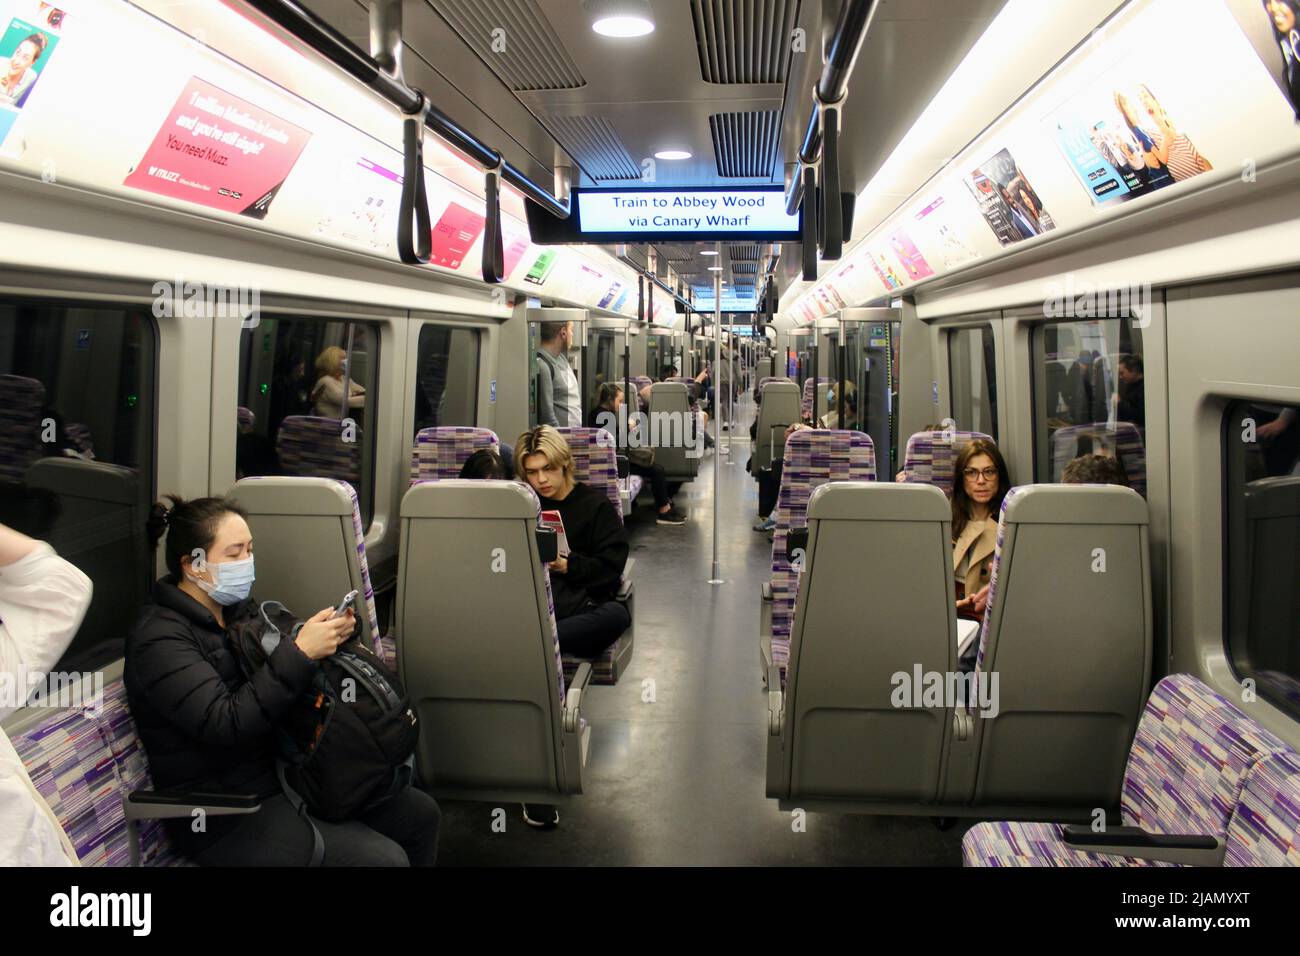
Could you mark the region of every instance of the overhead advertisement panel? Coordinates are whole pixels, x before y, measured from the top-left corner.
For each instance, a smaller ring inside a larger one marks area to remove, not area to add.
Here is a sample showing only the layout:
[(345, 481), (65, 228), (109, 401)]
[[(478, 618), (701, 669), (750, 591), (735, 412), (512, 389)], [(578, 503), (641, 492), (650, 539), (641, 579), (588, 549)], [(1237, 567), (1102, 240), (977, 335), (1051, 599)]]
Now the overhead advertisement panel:
[(778, 187), (666, 189), (656, 188), (610, 189), (572, 189), (574, 215), (565, 220), (539, 214), (530, 204), (528, 212), (534, 243), (555, 244), (666, 241), (688, 242), (722, 240), (766, 241), (797, 241), (800, 236), (800, 214), (786, 214), (784, 190)]

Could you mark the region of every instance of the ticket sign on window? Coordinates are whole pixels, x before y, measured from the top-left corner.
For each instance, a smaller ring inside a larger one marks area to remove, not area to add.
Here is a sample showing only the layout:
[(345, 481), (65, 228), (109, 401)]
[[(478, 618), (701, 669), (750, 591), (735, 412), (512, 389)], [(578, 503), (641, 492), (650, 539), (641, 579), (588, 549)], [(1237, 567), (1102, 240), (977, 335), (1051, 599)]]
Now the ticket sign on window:
[(273, 199), (297, 161), (311, 134), (271, 113), (198, 78), (192, 76), (139, 163), (128, 175), (123, 184), (153, 193), (259, 219), (265, 218)]
[(429, 264), (454, 269), (459, 268), (485, 227), (485, 217), (452, 201), (432, 229), (432, 251)]

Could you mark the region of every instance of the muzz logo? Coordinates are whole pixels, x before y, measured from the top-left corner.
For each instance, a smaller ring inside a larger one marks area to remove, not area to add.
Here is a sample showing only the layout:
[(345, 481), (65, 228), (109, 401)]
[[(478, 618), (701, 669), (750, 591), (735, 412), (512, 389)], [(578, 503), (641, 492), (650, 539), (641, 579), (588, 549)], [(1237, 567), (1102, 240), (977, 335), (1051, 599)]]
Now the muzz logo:
[(54, 927), (129, 927), (135, 936), (148, 936), (151, 931), (151, 893), (143, 893), (82, 893), (75, 884), (68, 893), (58, 893), (51, 897), (50, 925)]

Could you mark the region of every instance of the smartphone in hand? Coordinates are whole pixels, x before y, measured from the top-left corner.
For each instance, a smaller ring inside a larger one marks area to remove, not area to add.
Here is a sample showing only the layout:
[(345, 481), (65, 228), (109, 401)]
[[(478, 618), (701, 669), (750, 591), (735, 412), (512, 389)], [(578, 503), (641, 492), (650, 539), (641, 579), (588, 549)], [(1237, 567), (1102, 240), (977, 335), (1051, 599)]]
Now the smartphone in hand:
[(346, 594), (334, 611), (330, 619), (333, 620), (343, 616), (349, 608), (354, 606), (359, 590), (353, 590)]

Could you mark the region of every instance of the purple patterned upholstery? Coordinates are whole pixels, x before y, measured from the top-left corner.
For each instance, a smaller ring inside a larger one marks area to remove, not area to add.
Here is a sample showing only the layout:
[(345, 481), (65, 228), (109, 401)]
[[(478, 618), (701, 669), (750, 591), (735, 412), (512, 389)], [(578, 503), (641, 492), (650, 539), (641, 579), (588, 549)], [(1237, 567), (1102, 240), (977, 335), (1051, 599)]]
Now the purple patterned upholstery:
[(869, 436), (857, 431), (804, 429), (796, 432), (786, 440), (782, 476), (776, 509), (771, 564), (772, 609), (771, 618), (772, 662), (780, 667), (783, 682), (789, 654), (789, 644), (799, 577), (787, 561), (786, 553), (789, 531), (806, 527), (808, 502), (814, 488), (831, 481), (875, 481), (874, 446)]
[(1013, 486), (1004, 497), (999, 513), (995, 549), (989, 584), (989, 591), (984, 618), (981, 624), (976, 665), (976, 672), (982, 671), (988, 642), (989, 630), (989, 621), (993, 618), (992, 609), (997, 596), (999, 572), (1006, 533), (1006, 523), (1005, 516), (1012, 500), (1027, 486)]
[(813, 411), (817, 386), (821, 384), (829, 384), (833, 379), (820, 377), (815, 379), (810, 377), (805, 379), (801, 401), (801, 416), (804, 421), (810, 421), (814, 418)]
[(1142, 435), (1134, 424), (1127, 422), (1116, 422), (1113, 426), (1101, 421), (1100, 423), (1069, 426), (1057, 429), (1052, 435), (1053, 480), (1058, 481), (1068, 463), (1079, 455), (1081, 443), (1089, 443), (1093, 452), (1114, 454), (1123, 467), (1130, 487), (1146, 498), (1146, 456)]
[(933, 484), (951, 498), (954, 484), (953, 467), (956, 459), (967, 444), (976, 439), (993, 440), (984, 433), (964, 431), (924, 431), (912, 435), (907, 442), (903, 468), (905, 482)]
[(361, 518), (358, 498), (354, 488), (346, 482), (339, 482), (350, 497), (352, 508), (352, 522), (362, 588), (365, 598), (365, 607), (375, 652), (391, 666), (396, 666), (395, 644), (391, 635), (381, 635), (374, 597), (374, 589), (370, 578), (364, 541), (365, 531)]
[(653, 384), (652, 380), (649, 376), (640, 375), (638, 376), (630, 376), (628, 380), (631, 382), (637, 394), (637, 401), (639, 410), (646, 411), (646, 402), (641, 398), (640, 393), (643, 388)]
[(614, 436), (604, 429), (577, 427), (561, 427), (556, 429), (569, 445), (575, 464), (574, 480), (585, 483), (604, 493), (613, 505), (621, 520), (622, 514), (615, 454), (616, 448)]
[[(1178, 673), (1161, 680), (1149, 698), (1132, 745), (1121, 796), (1122, 824), (1157, 833), (1226, 836), (1249, 772), (1268, 757), (1288, 751), (1284, 744), (1194, 677)], [(964, 865), (1003, 866), (1134, 866), (1165, 865), (1142, 860), (1081, 852), (1065, 847), (1055, 823), (979, 823), (963, 837)], [(1258, 788), (1257, 806), (1271, 793), (1267, 780)], [(1248, 820), (1238, 822), (1244, 833)]]
[(421, 429), (416, 436), (412, 453), (412, 481), (458, 478), (465, 461), (476, 451), (483, 448), (491, 448), (499, 452), (499, 440), (496, 434), (489, 429), (467, 426), (446, 426)]
[(45, 387), (37, 379), (5, 374), (0, 376), (0, 477), (21, 482), (28, 467), (41, 454), (40, 431), (40, 413), (45, 401)]
[(1292, 752), (1270, 755), (1259, 761), (1249, 772), (1239, 801), (1229, 824), (1225, 866), (1300, 866), (1300, 756)]
[(93, 458), (93, 437), (89, 427), (81, 423), (70, 423), (65, 428), (65, 434), (68, 441), (80, 452), (90, 454)]
[[(119, 678), (106, 685), (100, 710), (81, 708), (50, 710), (49, 717), (11, 737), (13, 743), (32, 780), (62, 826), (84, 866), (129, 866), (131, 862), (130, 836), (122, 802), (131, 791), (152, 789), (144, 750), (128, 707), (123, 681)], [(185, 865), (172, 846), (161, 820), (138, 821), (142, 866)]]
[(289, 476), (330, 478), (354, 484), (359, 480), (361, 434), (358, 426), (354, 441), (345, 441), (343, 421), (313, 416), (288, 416), (282, 420), (276, 439), (276, 452), (283, 473)]

